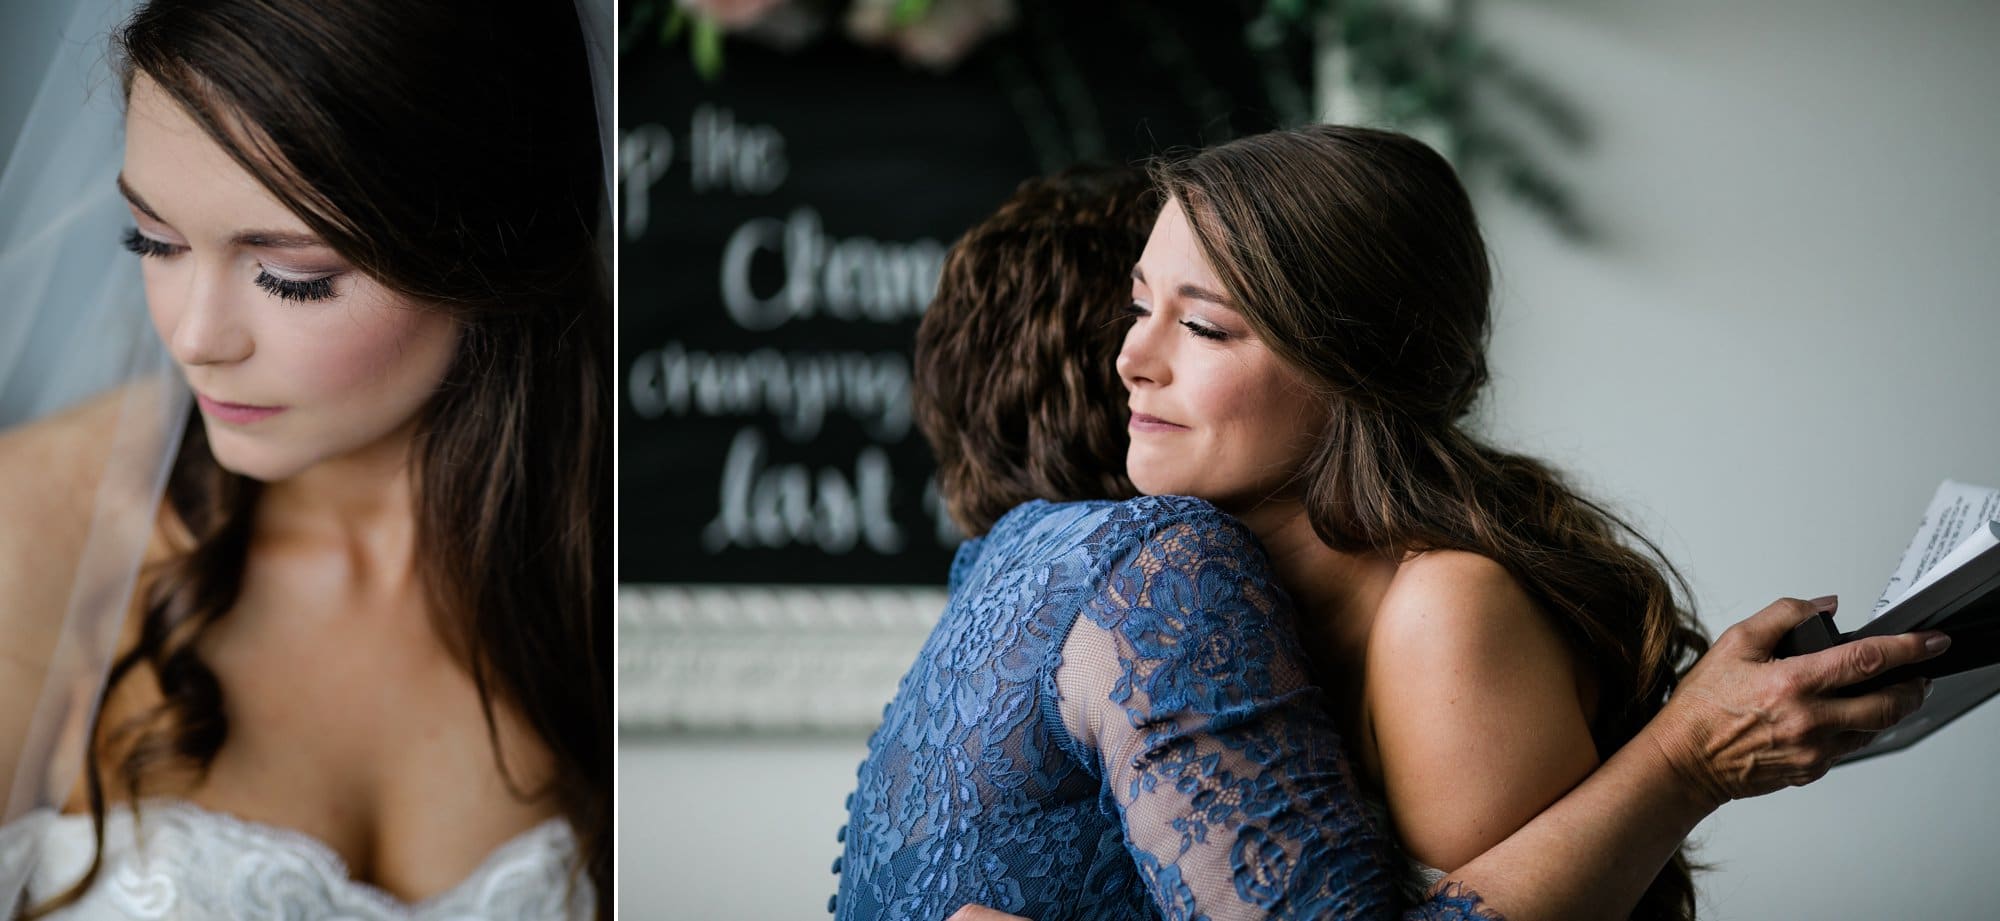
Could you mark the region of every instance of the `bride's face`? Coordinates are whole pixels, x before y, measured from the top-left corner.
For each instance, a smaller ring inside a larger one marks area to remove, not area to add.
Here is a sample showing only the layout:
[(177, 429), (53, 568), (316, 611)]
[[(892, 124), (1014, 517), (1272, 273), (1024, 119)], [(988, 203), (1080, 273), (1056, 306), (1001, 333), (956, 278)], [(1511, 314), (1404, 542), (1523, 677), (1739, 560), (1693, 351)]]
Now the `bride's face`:
[(120, 183), (136, 225), (125, 244), (141, 256), (148, 307), (156, 330), (195, 392), (212, 451), (223, 467), (263, 481), (284, 480), (321, 462), (379, 446), (407, 432), (418, 412), (439, 386), (456, 347), (457, 322), (441, 311), (424, 309), (353, 268), (233, 160), (153, 81), (142, 73), (134, 78), (127, 106), (125, 158)]
[(1258, 337), (1229, 301), (1176, 201), (1166, 202), (1133, 275), (1133, 317), (1116, 364), (1129, 396), (1130, 420), (1127, 474), (1141, 493), (1199, 496), (1226, 510), (1242, 512), (1285, 490), (1316, 444), (1323, 405)]

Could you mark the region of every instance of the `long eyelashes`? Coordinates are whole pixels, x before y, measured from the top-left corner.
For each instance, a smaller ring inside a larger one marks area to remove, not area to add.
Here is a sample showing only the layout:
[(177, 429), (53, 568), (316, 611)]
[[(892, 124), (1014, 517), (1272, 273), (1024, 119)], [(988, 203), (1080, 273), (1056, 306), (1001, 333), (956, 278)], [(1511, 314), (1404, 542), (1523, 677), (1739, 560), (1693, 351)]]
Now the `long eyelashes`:
[(155, 258), (175, 255), (183, 251), (184, 247), (175, 246), (158, 241), (141, 234), (136, 228), (128, 228), (121, 241), (124, 248), (138, 256)]
[(283, 301), (298, 302), (323, 300), (333, 297), (331, 276), (305, 281), (296, 281), (279, 278), (261, 270), (254, 280), (254, 284)]
[[(1195, 336), (1212, 341), (1226, 341), (1230, 336), (1224, 331), (1189, 320), (1181, 320), (1180, 324)], [(1135, 302), (1130, 304), (1125, 311), (1128, 317), (1136, 318), (1150, 315), (1150, 310)]]
[(1227, 340), (1228, 335), (1220, 330), (1199, 324), (1192, 321), (1184, 320), (1180, 323), (1197, 337), (1217, 341)]
[[(334, 296), (332, 275), (310, 280), (300, 281), (281, 278), (261, 270), (252, 282), (259, 288), (285, 302), (304, 302), (330, 299)], [(164, 243), (146, 236), (133, 227), (124, 233), (121, 241), (123, 248), (143, 258), (163, 258), (178, 255), (186, 251), (187, 247)]]

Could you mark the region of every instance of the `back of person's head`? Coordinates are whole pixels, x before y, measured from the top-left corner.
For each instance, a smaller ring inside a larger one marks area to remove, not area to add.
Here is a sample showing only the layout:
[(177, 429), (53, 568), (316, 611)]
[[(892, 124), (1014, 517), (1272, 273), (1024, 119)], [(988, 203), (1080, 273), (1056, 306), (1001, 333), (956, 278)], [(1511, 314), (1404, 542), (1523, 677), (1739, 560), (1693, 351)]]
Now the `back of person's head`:
[(1009, 509), (1034, 498), (1061, 501), (1131, 497), (1136, 492), (1125, 475), (1125, 392), (1114, 366), (1123, 333), (1123, 307), (1130, 299), (1130, 271), (1142, 253), (1159, 205), (1143, 172), (1113, 167), (1076, 167), (1050, 177), (1027, 180), (996, 212), (970, 229), (950, 250), (935, 297), (919, 326), (916, 350), (914, 416), (937, 457), (939, 491), (954, 521), (970, 535), (982, 534)]

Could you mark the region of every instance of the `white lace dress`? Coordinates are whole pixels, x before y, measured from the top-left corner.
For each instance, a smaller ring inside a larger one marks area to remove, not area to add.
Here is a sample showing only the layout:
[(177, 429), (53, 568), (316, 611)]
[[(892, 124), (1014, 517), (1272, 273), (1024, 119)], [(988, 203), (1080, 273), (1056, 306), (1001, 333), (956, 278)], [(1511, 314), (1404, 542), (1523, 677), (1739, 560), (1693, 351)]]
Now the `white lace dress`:
[[(588, 879), (574, 872), (577, 843), (567, 822), (555, 817), (497, 847), (471, 875), (450, 890), (417, 904), (403, 903), (381, 889), (351, 879), (343, 860), (323, 842), (298, 832), (247, 821), (180, 801), (156, 800), (142, 804), (137, 821), (130, 807), (114, 806), (107, 813), (103, 868), (82, 899), (53, 916), (64, 921), (123, 921), (141, 919), (199, 921), (240, 918), (465, 921), (472, 919), (589, 919), (596, 901)], [(89, 867), (94, 847), (90, 817), (44, 810), (0, 828), (0, 883), (15, 872), (27, 872), (26, 893), (31, 906), (67, 890)]]

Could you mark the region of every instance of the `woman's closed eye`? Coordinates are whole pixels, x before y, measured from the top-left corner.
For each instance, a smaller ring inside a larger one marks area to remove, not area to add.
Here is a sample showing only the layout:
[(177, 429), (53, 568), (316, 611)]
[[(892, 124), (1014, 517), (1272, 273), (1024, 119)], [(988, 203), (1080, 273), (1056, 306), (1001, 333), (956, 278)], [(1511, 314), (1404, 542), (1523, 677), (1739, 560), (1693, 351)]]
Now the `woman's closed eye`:
[[(333, 280), (339, 273), (328, 273), (312, 277), (296, 277), (261, 266), (253, 281), (256, 286), (282, 301), (301, 302), (325, 300), (334, 297)], [(127, 230), (122, 240), (125, 249), (143, 258), (167, 258), (187, 252), (188, 246), (165, 242), (146, 235), (135, 227)]]
[(253, 282), (259, 287), (283, 301), (301, 302), (323, 300), (333, 298), (333, 274), (307, 279), (293, 279), (275, 275), (269, 269), (262, 269)]
[(1205, 339), (1216, 341), (1228, 340), (1229, 334), (1219, 328), (1196, 319), (1183, 319), (1180, 324), (1188, 329), (1193, 335)]
[(168, 243), (147, 236), (134, 227), (127, 230), (122, 240), (123, 247), (136, 255), (146, 258), (162, 258), (177, 255), (185, 251), (188, 247)]
[[(1179, 321), (1180, 325), (1197, 337), (1213, 341), (1222, 341), (1229, 339), (1229, 334), (1221, 328), (1194, 318), (1187, 318)], [(1133, 302), (1128, 307), (1126, 312), (1129, 317), (1136, 318), (1150, 316), (1151, 310), (1141, 303)]]

